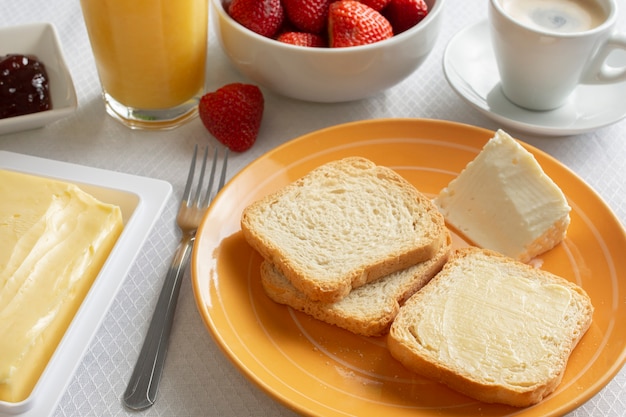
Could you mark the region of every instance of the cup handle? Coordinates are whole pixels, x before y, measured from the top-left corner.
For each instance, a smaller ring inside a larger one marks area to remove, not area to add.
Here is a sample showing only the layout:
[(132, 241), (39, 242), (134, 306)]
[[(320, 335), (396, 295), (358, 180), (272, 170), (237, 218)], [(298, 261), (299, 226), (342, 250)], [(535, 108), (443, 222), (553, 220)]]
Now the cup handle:
[(584, 81), (588, 83), (597, 83), (602, 84), (619, 82), (626, 80), (626, 64), (622, 64), (618, 66), (609, 65), (606, 61), (611, 53), (616, 50), (624, 50), (626, 53), (626, 34), (618, 33), (613, 33), (601, 48), (594, 58), (590, 66)]

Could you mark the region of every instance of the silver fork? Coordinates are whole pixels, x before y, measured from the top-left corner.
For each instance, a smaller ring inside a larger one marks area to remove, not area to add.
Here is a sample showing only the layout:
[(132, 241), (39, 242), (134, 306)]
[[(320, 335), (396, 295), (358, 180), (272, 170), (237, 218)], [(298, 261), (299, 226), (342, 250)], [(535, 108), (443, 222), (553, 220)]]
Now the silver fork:
[[(188, 263), (195, 238), (196, 232), (204, 213), (210, 204), (214, 196), (212, 192), (218, 160), (218, 150), (215, 148), (208, 185), (204, 191), (203, 186), (204, 178), (207, 162), (208, 146), (205, 150), (200, 173), (195, 194), (192, 199), (191, 192), (194, 179), (198, 147), (196, 144), (194, 151), (183, 196), (176, 220), (178, 226), (182, 232), (182, 237), (164, 281), (141, 351), (123, 397), (124, 405), (133, 410), (143, 410), (154, 404), (166, 356), (169, 338), (181, 283), (183, 275)], [(228, 155), (226, 148), (218, 186), (215, 194), (224, 186)]]

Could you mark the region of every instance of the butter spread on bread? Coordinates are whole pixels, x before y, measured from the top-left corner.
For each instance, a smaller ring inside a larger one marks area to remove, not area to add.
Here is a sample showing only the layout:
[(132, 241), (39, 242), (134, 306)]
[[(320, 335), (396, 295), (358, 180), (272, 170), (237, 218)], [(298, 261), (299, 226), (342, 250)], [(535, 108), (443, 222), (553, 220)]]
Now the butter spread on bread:
[(495, 250), (523, 262), (528, 262), (534, 257), (554, 247), (563, 240), (570, 222), (570, 208), (563, 193), (550, 177), (544, 172), (532, 154), (525, 149), (505, 132), (499, 130), (487, 143), (475, 159), (468, 164), (463, 171), (440, 192), (435, 201), (449, 224), (478, 246)]
[(562, 379), (570, 354), (591, 324), (593, 309), (590, 299), (582, 288), (562, 278), (489, 250), (476, 248), (465, 248), (455, 250), (440, 273), (404, 304), (391, 327), (388, 342), (391, 354), (408, 368), (424, 376), (440, 382), (466, 395), (485, 402), (506, 404), (521, 407), (537, 403), (556, 389)]
[(19, 402), (28, 397), (121, 232), (123, 226), (120, 208), (100, 202), (74, 185), (60, 181), (8, 171), (0, 170), (0, 275), (0, 401)]
[(278, 269), (294, 286), (312, 300), (334, 302), (344, 298), (352, 289), (432, 257), (443, 243), (445, 224), (443, 217), (431, 200), (393, 170), (360, 157), (349, 157), (322, 165), (296, 181), (246, 207), (242, 213), (241, 226), (247, 242)]
[(379, 336), (387, 333), (392, 322), (398, 312), (401, 305), (413, 294), (427, 284), (446, 262), (451, 248), (451, 240), (449, 233), (446, 241), (432, 258), (391, 274), (352, 290), (345, 298), (334, 303), (325, 303), (311, 300), (292, 286), (289, 282), (271, 263), (264, 261), (261, 266), (261, 282), (266, 293), (272, 300), (289, 306), (312, 316), (319, 320), (329, 323), (363, 336)]

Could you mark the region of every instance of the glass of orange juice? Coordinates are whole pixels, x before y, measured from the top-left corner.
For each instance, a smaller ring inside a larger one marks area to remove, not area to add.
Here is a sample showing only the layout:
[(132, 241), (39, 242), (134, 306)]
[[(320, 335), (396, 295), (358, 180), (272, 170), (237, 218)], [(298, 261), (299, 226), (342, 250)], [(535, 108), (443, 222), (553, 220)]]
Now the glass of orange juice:
[(81, 0), (82, 11), (102, 87), (106, 110), (113, 117), (129, 127), (136, 129), (167, 129), (177, 127), (197, 115), (197, 104), (204, 90), (208, 16), (208, 0)]

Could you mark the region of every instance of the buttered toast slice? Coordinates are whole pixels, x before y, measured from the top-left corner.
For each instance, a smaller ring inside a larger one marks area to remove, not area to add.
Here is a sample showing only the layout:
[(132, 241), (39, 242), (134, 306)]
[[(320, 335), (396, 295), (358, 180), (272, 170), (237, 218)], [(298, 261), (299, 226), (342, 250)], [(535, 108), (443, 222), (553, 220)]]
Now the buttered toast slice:
[(432, 202), (393, 170), (359, 157), (350, 157), (322, 165), (295, 182), (245, 208), (241, 220), (242, 231), (248, 243), (270, 262), (299, 290), (311, 299), (324, 302), (335, 302), (346, 296), (351, 290), (381, 277), (428, 259), (433, 256), (444, 242), (447, 233), (443, 217)]
[(455, 250), (440, 273), (404, 304), (391, 327), (387, 344), (391, 354), (407, 368), (481, 401), (522, 407), (537, 403), (556, 389), (562, 379), (570, 354), (591, 324), (593, 309), (590, 299), (583, 289), (564, 279), (545, 271), (539, 270), (489, 250), (473, 248)]
[(412, 295), (426, 285), (435, 274), (440, 271), (447, 260), (451, 249), (451, 240), (449, 237), (432, 258), (400, 271), (395, 272), (351, 291), (346, 297), (336, 303), (325, 303), (311, 300), (291, 285), (289, 281), (268, 261), (264, 261), (261, 266), (261, 281), (266, 294), (273, 300), (281, 304), (285, 304), (327, 323), (332, 324), (357, 334), (365, 336), (379, 336), (387, 333), (392, 322), (399, 310), (400, 306)]

